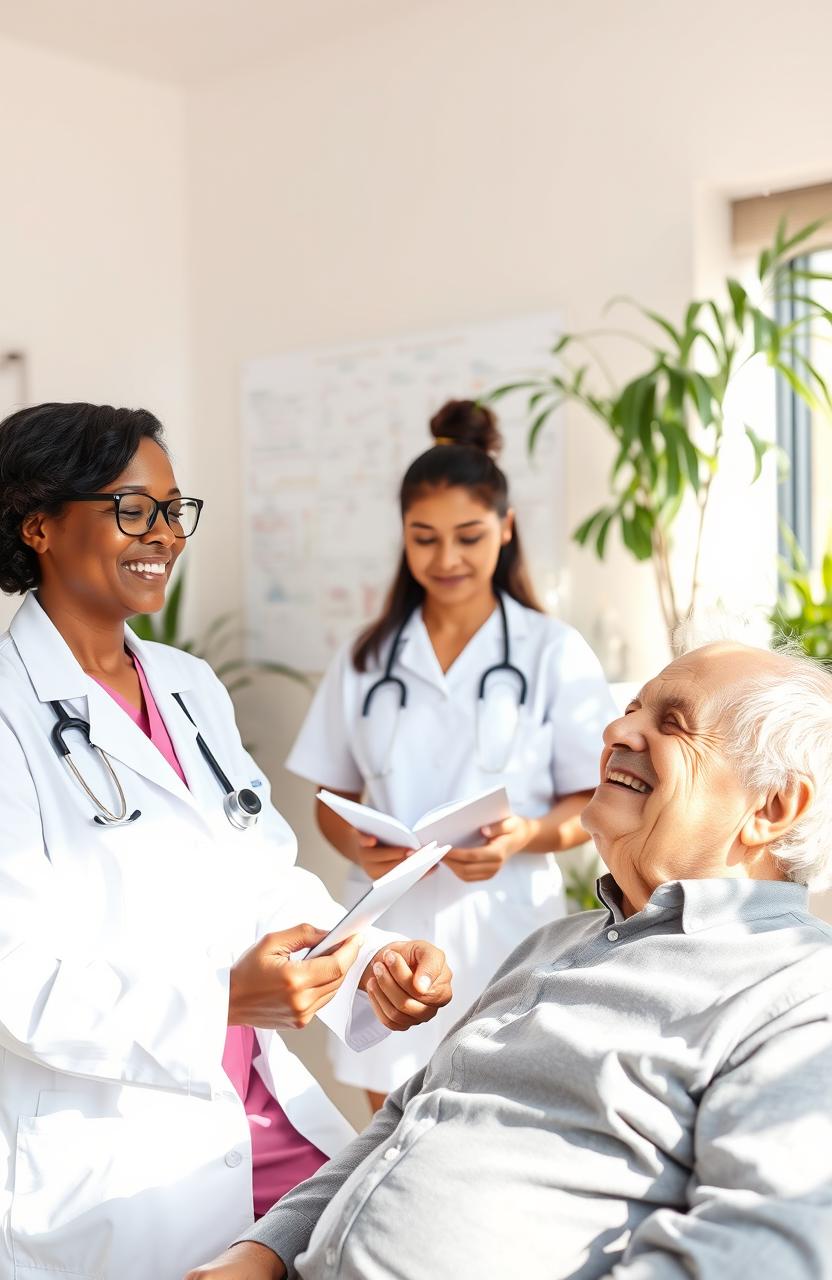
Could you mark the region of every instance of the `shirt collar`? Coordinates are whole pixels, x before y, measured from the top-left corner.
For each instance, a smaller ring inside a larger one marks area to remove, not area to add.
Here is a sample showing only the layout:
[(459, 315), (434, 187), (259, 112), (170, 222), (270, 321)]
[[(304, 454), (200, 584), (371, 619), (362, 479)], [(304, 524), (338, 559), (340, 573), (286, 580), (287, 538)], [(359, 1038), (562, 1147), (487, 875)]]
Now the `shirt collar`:
[[(68, 700), (88, 695), (98, 687), (85, 673), (64, 639), (40, 605), (35, 592), (29, 592), (12, 620), (9, 631), (39, 700), (43, 702)], [(146, 644), (138, 639), (128, 627), (125, 631), (125, 643), (130, 650), (136, 653), (146, 670), (153, 666), (152, 685), (154, 694), (185, 691), (191, 687), (189, 663), (178, 652), (166, 645), (163, 650), (165, 662), (153, 664)]]
[[(773, 917), (795, 911), (806, 911), (808, 904), (808, 891), (806, 887), (792, 882), (737, 879), (731, 877), (668, 881), (656, 889), (643, 909), (630, 920), (645, 920), (651, 917), (680, 915), (682, 931), (689, 934), (726, 924)], [(597, 881), (598, 897), (608, 909), (608, 923), (626, 922), (622, 906), (623, 894), (612, 875), (607, 873)]]
[[(443, 687), (445, 680), (434, 651), (423, 620), (420, 605), (412, 613), (403, 629), (395, 663), (423, 677), (430, 683)], [(495, 662), (502, 659), (503, 635), (499, 607), (496, 607), (469, 642), (464, 652), (474, 657), (485, 649), (488, 656), (492, 648)], [(515, 658), (514, 646), (527, 637), (529, 626), (527, 611), (522, 605), (504, 592), (502, 598), (505, 606), (511, 656)]]

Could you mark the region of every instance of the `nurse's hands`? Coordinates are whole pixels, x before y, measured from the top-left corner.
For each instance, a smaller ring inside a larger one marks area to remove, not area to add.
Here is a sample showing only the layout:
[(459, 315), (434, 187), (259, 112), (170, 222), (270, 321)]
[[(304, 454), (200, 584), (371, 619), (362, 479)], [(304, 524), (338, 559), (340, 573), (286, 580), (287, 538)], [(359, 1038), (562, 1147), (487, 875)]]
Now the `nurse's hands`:
[(183, 1280), (283, 1280), (287, 1273), (284, 1263), (271, 1249), (252, 1241), (245, 1241), (232, 1247), (212, 1261), (188, 1272)]
[(372, 880), (376, 880), (408, 857), (414, 851), (408, 848), (380, 845), (377, 838), (363, 833), (353, 827), (354, 841), (355, 861)]
[(438, 1010), (449, 1002), (452, 995), (451, 972), (440, 949), (422, 939), (390, 943), (378, 953), (364, 971), (358, 986), (367, 993), (376, 1016), (390, 1030), (404, 1030), (430, 1020)]
[(327, 955), (308, 960), (294, 960), (292, 954), (315, 945), (326, 936), (326, 932), (306, 923), (293, 928), (267, 934), (246, 951), (231, 968), (228, 1025), (246, 1025), (272, 1029), (283, 1027), (302, 1028), (334, 996), (357, 957), (361, 946), (361, 938), (356, 936), (344, 942)]
[(441, 860), (457, 877), (466, 882), (488, 881), (497, 874), (510, 857), (526, 848), (534, 833), (533, 823), (526, 819), (513, 814), (505, 819), (481, 830), (487, 842), (476, 848), (454, 848)]

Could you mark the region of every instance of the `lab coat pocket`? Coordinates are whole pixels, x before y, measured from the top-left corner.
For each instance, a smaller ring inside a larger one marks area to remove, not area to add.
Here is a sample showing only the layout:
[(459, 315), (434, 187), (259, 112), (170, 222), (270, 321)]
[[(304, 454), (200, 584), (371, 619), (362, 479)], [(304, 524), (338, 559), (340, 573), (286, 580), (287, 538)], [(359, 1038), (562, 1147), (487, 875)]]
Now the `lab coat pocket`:
[(554, 747), (554, 727), (551, 721), (535, 723), (527, 713), (521, 716), (507, 771), (512, 774), (524, 775), (537, 780), (542, 773), (548, 785), (551, 780), (552, 763)]
[(217, 1252), (251, 1223), (251, 1164), (248, 1125), (236, 1094), (212, 1102), (154, 1091), (124, 1091), (117, 1085), (100, 1084), (72, 1092), (42, 1090), (36, 1116), (18, 1119), (10, 1226), (12, 1248), (19, 1275), (59, 1272), (64, 1280), (138, 1280), (179, 1276), (203, 1257)]
[[(107, 1275), (112, 1258), (113, 1219), (106, 1192), (112, 1183), (114, 1167), (120, 1164), (124, 1145), (125, 1122), (120, 1118), (88, 1118), (79, 1110), (66, 1109), (32, 1117), (22, 1117), (18, 1120), (14, 1185), (10, 1223), (15, 1261), (18, 1267), (29, 1267), (97, 1280)], [(137, 1170), (137, 1185), (142, 1174)]]

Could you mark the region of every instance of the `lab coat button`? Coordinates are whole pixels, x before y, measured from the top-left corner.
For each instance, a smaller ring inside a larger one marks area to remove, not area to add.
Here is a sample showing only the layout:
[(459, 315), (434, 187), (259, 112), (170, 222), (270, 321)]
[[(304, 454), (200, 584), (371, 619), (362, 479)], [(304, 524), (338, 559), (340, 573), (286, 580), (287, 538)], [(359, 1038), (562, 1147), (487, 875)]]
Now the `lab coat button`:
[(337, 1258), (337, 1250), (331, 1247), (326, 1250), (325, 1257), (326, 1266), (334, 1266)]
[(615, 942), (619, 939), (619, 932), (615, 929), (610, 929), (607, 934), (608, 941)]
[(394, 1161), (400, 1154), (400, 1149), (397, 1147), (391, 1147), (386, 1150), (384, 1154), (384, 1159), (389, 1162)]
[(225, 1163), (230, 1168), (234, 1168), (240, 1165), (243, 1158), (241, 1153), (237, 1149), (232, 1149), (225, 1155)]

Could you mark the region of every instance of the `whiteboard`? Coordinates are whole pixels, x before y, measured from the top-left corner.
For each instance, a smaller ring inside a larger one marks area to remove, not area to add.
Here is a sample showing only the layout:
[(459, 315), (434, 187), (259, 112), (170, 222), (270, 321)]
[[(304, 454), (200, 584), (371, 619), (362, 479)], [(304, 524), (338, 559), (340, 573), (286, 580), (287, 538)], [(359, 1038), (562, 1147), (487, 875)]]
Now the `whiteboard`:
[[(242, 374), (243, 507), (247, 654), (250, 660), (284, 662), (309, 673), (323, 671), (338, 646), (378, 614), (400, 554), (401, 528), (397, 497), (402, 476), (412, 459), (431, 445), (428, 420), (447, 399), (475, 398), (506, 380), (546, 366), (548, 351), (564, 327), (560, 312), (547, 312), (488, 323), (353, 344), (291, 352), (246, 362)], [(523, 395), (515, 395), (496, 404), (505, 444), (500, 463), (509, 478), (510, 494), (536, 586), (547, 607), (556, 606), (566, 543), (563, 427), (558, 413), (551, 419), (530, 461), (526, 446), (528, 426)]]

